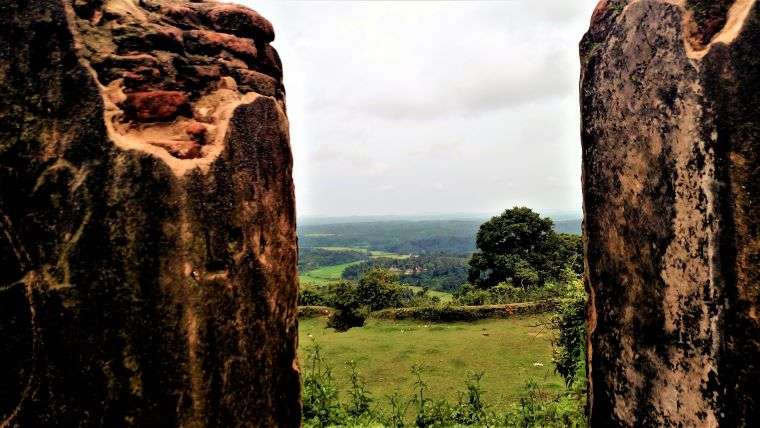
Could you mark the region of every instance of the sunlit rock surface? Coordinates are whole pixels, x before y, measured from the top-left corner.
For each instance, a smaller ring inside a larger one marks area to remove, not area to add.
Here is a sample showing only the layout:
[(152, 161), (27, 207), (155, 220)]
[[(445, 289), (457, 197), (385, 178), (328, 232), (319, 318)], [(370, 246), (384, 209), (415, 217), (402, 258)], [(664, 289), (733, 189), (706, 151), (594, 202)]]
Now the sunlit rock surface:
[(760, 420), (760, 248), (760, 12), (754, 0), (720, 1), (602, 0), (592, 18), (591, 27), (581, 43), (581, 95), (586, 257), (586, 280), (590, 294), (588, 348), (592, 426), (758, 426)]
[(5, 2), (0, 8), (0, 315), (0, 427), (80, 426), (85, 427), (181, 427), (296, 426), (300, 423), (299, 381), (296, 360), (296, 243), (292, 167), (281, 65), (276, 51), (268, 44), (275, 38), (271, 23), (250, 9), (218, 3), (141, 0), (37, 0)]

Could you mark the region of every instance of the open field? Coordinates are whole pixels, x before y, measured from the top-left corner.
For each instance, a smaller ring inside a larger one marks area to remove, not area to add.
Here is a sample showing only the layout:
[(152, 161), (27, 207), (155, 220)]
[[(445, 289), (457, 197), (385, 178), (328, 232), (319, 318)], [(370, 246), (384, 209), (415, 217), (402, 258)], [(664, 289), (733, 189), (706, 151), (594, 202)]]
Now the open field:
[(349, 266), (360, 263), (361, 261), (354, 262), (336, 265), (326, 266), (299, 274), (300, 282), (306, 284), (306, 283), (318, 285), (322, 285), (341, 280), (340, 279), (344, 269)]
[(304, 350), (315, 340), (319, 343), (327, 360), (333, 367), (333, 372), (343, 391), (348, 383), (348, 370), (345, 366), (346, 360), (355, 360), (375, 399), (384, 409), (387, 405), (386, 396), (397, 390), (408, 397), (411, 393), (413, 380), (410, 371), (413, 364), (422, 364), (426, 367), (424, 378), (429, 385), (433, 385), (429, 393), (432, 398), (444, 398), (456, 402), (458, 391), (462, 391), (467, 370), (485, 371), (482, 384), (487, 402), (494, 404), (494, 410), (502, 409), (517, 400), (527, 380), (534, 379), (554, 390), (561, 391), (564, 383), (553, 371), (550, 332), (540, 325), (546, 320), (546, 316), (527, 316), (507, 319), (462, 323), (444, 323), (436, 324), (408, 321), (368, 320), (367, 325), (340, 334), (325, 327), (325, 317), (301, 320), (299, 329), (301, 364), (305, 371), (309, 364), (304, 358)]

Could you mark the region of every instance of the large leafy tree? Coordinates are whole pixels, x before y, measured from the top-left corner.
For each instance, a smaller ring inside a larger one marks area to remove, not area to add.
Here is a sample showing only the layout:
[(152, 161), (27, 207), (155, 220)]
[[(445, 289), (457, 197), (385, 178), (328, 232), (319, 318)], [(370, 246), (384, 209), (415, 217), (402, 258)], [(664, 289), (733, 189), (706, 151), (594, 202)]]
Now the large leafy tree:
[(483, 288), (490, 288), (502, 282), (511, 282), (514, 286), (528, 287), (542, 285), (548, 280), (559, 278), (564, 268), (570, 263), (578, 245), (576, 239), (560, 235), (554, 232), (552, 219), (543, 218), (537, 213), (526, 207), (516, 207), (507, 210), (482, 225), (477, 234), (476, 243), (479, 250), (471, 258), (468, 278), (471, 283)]
[(357, 299), (373, 311), (391, 307), (402, 307), (403, 303), (409, 292), (398, 283), (398, 277), (388, 269), (374, 268), (368, 271), (360, 278), (356, 287), (356, 293)]

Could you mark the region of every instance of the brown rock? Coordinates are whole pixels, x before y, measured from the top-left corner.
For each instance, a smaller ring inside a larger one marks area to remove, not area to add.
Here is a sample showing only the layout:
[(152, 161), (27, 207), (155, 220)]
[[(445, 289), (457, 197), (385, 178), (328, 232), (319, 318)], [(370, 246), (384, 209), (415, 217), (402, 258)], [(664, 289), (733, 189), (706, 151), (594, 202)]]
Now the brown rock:
[(173, 4), (162, 4), (160, 7), (161, 14), (168, 20), (181, 28), (185, 28), (189, 29), (194, 28), (198, 28), (201, 26), (199, 13), (193, 8), (187, 5)]
[(241, 69), (234, 69), (232, 72), (233, 76), (238, 84), (238, 89), (243, 92), (256, 92), (268, 96), (275, 96), (280, 85), (278, 81), (268, 75), (251, 70)]
[(159, 82), (161, 78), (161, 72), (159, 69), (150, 67), (138, 67), (131, 71), (123, 70), (121, 76), (124, 80), (124, 84), (126, 88), (134, 90), (136, 89), (145, 90), (151, 89), (149, 84), (152, 82)]
[(198, 122), (190, 122), (185, 129), (186, 134), (191, 137), (192, 140), (200, 144), (204, 144), (206, 139), (207, 129), (206, 125)]
[(275, 36), (273, 28), (271, 23), (256, 12), (236, 5), (225, 4), (216, 6), (206, 11), (205, 15), (210, 22), (212, 28), (218, 31), (231, 33), (243, 37), (252, 38), (259, 42), (269, 43), (273, 41)]
[[(132, 114), (111, 116), (110, 102), (119, 102), (122, 76), (144, 76), (138, 67), (161, 70), (160, 80), (149, 84), (164, 87), (185, 82), (189, 65), (221, 66), (217, 57), (159, 51), (137, 52), (107, 63), (115, 27), (139, 22), (160, 25), (170, 22), (151, 1), (106, 1), (110, 8), (128, 5), (130, 13), (104, 14), (101, 20), (80, 19), (70, 12), (72, 0), (4, 1), (0, 13), (0, 167), (0, 427), (298, 427), (301, 423), (299, 374), (297, 360), (297, 287), (295, 215), (291, 154), (283, 102), (260, 96), (249, 103), (214, 105), (209, 96), (201, 107), (224, 131), (224, 138), (198, 156), (198, 144), (192, 141), (161, 143), (182, 133), (181, 123), (142, 122), (171, 119), (197, 100), (218, 90), (215, 80), (193, 91), (133, 93), (123, 107)], [(214, 115), (218, 108), (232, 111), (229, 121)], [(155, 147), (156, 143), (174, 152), (173, 156)], [(230, 103), (238, 102), (234, 94), (226, 93)]]
[(172, 120), (178, 115), (187, 112), (189, 107), (187, 96), (183, 92), (175, 91), (151, 91), (149, 92), (137, 92), (128, 94), (127, 98), (122, 105), (123, 108), (128, 115), (135, 118), (139, 121), (165, 121)]
[(146, 143), (154, 146), (163, 148), (173, 156), (179, 159), (193, 159), (202, 157), (201, 147), (196, 141), (184, 141), (168, 140), (150, 141), (150, 140)]
[(250, 60), (254, 60), (257, 55), (257, 50), (252, 40), (238, 37), (232, 35), (203, 30), (191, 30), (186, 33), (186, 48), (191, 52), (195, 52), (210, 55), (215, 55), (223, 50), (227, 50), (243, 59)]
[(183, 48), (182, 37), (182, 31), (173, 27), (152, 25), (154, 26), (147, 26), (143, 24), (133, 24), (116, 27), (114, 30), (114, 41), (118, 46), (120, 52), (127, 52), (142, 51), (151, 52), (157, 50), (161, 50), (173, 52), (181, 52)]
[[(609, 1), (597, 13), (581, 45), (582, 72), (581, 86), (584, 208), (585, 212), (586, 280), (590, 293), (588, 359), (591, 423), (594, 427), (623, 426), (753, 426), (760, 418), (760, 390), (754, 384), (760, 373), (760, 223), (760, 151), (757, 139), (760, 134), (760, 70), (757, 53), (760, 48), (760, 13), (756, 2), (737, 0), (728, 12), (724, 2), (687, 1), (685, 7), (668, 0)], [(701, 35), (695, 44), (693, 34)]]

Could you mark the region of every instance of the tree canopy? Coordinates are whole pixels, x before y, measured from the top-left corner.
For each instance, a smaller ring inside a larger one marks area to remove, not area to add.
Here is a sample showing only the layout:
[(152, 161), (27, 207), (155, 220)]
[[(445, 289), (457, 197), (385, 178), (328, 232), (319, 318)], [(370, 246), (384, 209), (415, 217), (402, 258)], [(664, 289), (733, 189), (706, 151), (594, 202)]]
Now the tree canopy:
[(510, 282), (516, 286), (524, 287), (539, 286), (552, 279), (560, 279), (564, 270), (569, 267), (577, 272), (581, 238), (570, 235), (556, 233), (553, 228), (553, 221), (549, 218), (543, 218), (537, 213), (526, 207), (516, 207), (505, 211), (500, 215), (493, 218), (480, 226), (476, 239), (478, 251), (471, 257), (468, 278), (470, 282), (482, 288), (491, 288), (502, 282)]

